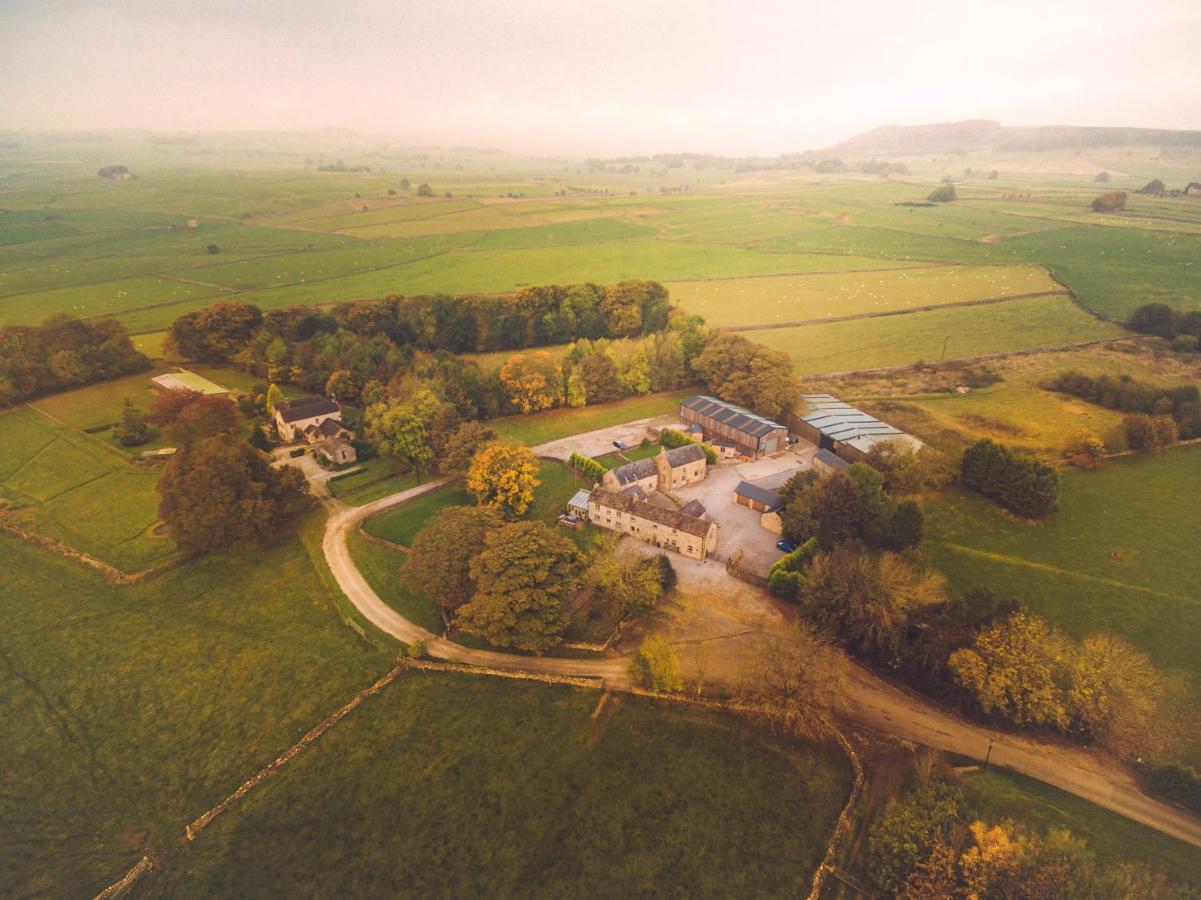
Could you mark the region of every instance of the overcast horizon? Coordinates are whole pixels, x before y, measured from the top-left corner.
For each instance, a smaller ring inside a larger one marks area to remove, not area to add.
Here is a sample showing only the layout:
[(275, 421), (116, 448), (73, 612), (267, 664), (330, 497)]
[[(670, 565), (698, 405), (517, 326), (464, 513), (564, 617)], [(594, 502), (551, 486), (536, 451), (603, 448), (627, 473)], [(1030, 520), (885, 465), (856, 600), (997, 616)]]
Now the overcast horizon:
[(800, 4), (637, 3), (619, 0), (602, 11), (576, 3), (518, 0), (503, 7), (455, 0), (434, 4), (355, 2), (332, 8), (298, 0), (269, 0), (249, 8), (224, 0), (164, 8), (144, 0), (116, 3), (67, 0), (47, 3), (0, 2), (0, 128), (42, 130), (141, 128), (160, 131), (289, 131), (347, 128), (416, 145), (472, 145), (538, 155), (639, 155), (674, 151), (769, 155), (822, 147), (878, 126), (995, 118), (1006, 125), (1083, 125), (1200, 130), (1201, 5), (1189, 0), (1151, 0), (1139, 6), (1071, 0), (1055, 5), (1016, 0), (998, 16), (995, 7), (935, 0), (902, 11), (891, 4), (861, 3), (838, 10)]

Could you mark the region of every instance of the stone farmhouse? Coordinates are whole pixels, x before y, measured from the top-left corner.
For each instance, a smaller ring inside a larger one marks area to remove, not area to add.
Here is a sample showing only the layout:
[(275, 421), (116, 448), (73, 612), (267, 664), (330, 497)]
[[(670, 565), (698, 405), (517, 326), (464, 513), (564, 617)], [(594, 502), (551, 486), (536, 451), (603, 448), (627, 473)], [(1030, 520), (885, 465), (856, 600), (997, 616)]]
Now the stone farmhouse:
[(606, 472), (602, 480), (602, 486), (610, 490), (617, 491), (636, 486), (646, 493), (654, 491), (669, 493), (678, 488), (703, 480), (706, 476), (707, 461), (703, 449), (697, 444), (688, 444), (671, 450), (664, 448), (654, 457), (622, 465)]
[(640, 497), (641, 490), (632, 485), (632, 489), (618, 492), (604, 487), (593, 488), (588, 499), (588, 518), (594, 524), (622, 534), (627, 534), (654, 546), (671, 550), (695, 559), (703, 559), (717, 548), (718, 525), (704, 518), (688, 514), (683, 510), (670, 509)]
[(346, 440), (353, 436), (341, 423), (341, 407), (336, 401), (325, 397), (311, 397), (276, 404), (273, 417), (280, 437), (286, 444), (304, 440), (311, 445), (331, 438)]

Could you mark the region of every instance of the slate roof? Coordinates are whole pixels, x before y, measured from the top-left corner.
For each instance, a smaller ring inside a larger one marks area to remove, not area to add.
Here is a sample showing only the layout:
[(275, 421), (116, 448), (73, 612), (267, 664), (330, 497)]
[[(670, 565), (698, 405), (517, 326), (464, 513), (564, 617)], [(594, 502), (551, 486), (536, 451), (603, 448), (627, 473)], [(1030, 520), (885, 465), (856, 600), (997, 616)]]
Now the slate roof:
[(777, 429), (785, 429), (785, 426), (761, 416), (743, 407), (708, 396), (698, 395), (686, 400), (681, 407), (687, 409), (720, 422), (734, 429), (757, 439)]
[(680, 512), (685, 515), (701, 518), (706, 514), (706, 507), (697, 499), (692, 499), (681, 508)]
[(336, 455), (341, 449), (353, 449), (352, 445), (345, 441), (335, 437), (330, 437), (320, 442), (316, 447), (331, 456)]
[(592, 492), (590, 503), (604, 508), (608, 508), (627, 513), (663, 526), (696, 536), (703, 539), (708, 533), (712, 523), (685, 514), (678, 510), (667, 509), (629, 495), (597, 487)]
[(290, 401), (278, 408), (280, 416), (285, 423), (340, 412), (340, 406), (335, 400), (319, 396)]
[(815, 455), (815, 460), (820, 462), (833, 469), (839, 471), (846, 469), (849, 464), (829, 450), (821, 449)]
[(328, 438), (335, 437), (347, 429), (337, 421), (331, 418), (326, 418), (318, 425), (311, 425), (305, 428), (305, 434), (314, 433), (318, 433), (324, 435)]
[[(620, 485), (627, 485), (648, 478), (656, 476), (657, 470), (654, 456), (620, 466), (611, 470)], [(705, 455), (700, 445), (693, 443), (666, 451), (667, 460), (672, 469), (704, 459)]]
[(898, 429), (827, 394), (803, 395), (803, 400), (812, 411), (801, 417), (802, 421), (834, 440), (851, 445), (865, 452), (875, 443), (893, 440), (900, 440), (920, 446), (920, 442)]
[(784, 504), (780, 495), (773, 491), (758, 486), (748, 481), (741, 481), (735, 490), (735, 494), (766, 505), (769, 511), (773, 511), (782, 508)]

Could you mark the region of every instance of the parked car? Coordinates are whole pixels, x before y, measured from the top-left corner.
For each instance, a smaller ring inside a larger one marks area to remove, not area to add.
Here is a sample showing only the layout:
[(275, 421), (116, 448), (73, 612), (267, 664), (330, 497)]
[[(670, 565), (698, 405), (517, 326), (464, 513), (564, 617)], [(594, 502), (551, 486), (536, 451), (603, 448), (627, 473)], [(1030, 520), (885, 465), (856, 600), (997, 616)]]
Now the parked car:
[(623, 450), (627, 449), (627, 445), (624, 441), (618, 440), (613, 440), (613, 446), (619, 450)]
[(785, 539), (783, 539), (777, 542), (777, 548), (786, 554), (794, 552), (797, 548), (793, 543)]
[(289, 457), (296, 458), (302, 456), (306, 453), (306, 449), (302, 447), (296, 448), (289, 452)]

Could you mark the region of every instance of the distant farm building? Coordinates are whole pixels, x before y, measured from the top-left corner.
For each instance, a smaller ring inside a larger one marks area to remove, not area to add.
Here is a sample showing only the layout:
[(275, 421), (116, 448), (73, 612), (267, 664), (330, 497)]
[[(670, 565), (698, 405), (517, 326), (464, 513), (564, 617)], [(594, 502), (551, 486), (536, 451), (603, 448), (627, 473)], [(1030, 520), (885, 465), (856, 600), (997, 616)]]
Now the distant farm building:
[(703, 449), (697, 444), (688, 444), (671, 450), (664, 448), (654, 457), (622, 465), (606, 472), (602, 479), (602, 485), (611, 490), (620, 490), (636, 486), (647, 492), (658, 491), (667, 493), (677, 488), (703, 480), (706, 476), (707, 461)]
[(690, 436), (699, 437), (721, 449), (733, 448), (737, 453), (753, 459), (785, 450), (789, 433), (784, 425), (765, 418), (743, 407), (708, 396), (699, 395), (686, 400), (681, 407), (681, 419), (689, 428)]
[(1193, 182), (1188, 185), (1185, 190), (1185, 194), (1188, 196), (1201, 196), (1201, 182)]
[(357, 454), (353, 446), (346, 440), (336, 437), (329, 437), (316, 444), (314, 452), (319, 455), (332, 465), (345, 465), (357, 461)]
[(206, 396), (226, 396), (230, 393), (228, 389), (221, 386), (196, 373), (184, 370), (154, 376), (151, 380), (153, 386), (160, 391), (189, 391), (199, 393)]
[(670, 509), (625, 491), (618, 492), (601, 487), (593, 490), (589, 496), (588, 518), (593, 524), (623, 534), (627, 534), (654, 546), (671, 550), (695, 559), (703, 559), (716, 549), (718, 526), (702, 517), (687, 514), (682, 510)]
[(289, 443), (304, 439), (314, 444), (331, 437), (338, 437), (350, 434), (341, 424), (341, 406), (335, 401), (325, 397), (310, 397), (304, 399), (280, 402), (274, 409), (274, 420), (281, 439)]
[[(861, 461), (875, 444), (893, 441), (899, 441), (917, 449), (923, 446), (920, 441), (894, 427), (827, 394), (812, 394), (802, 396), (809, 413), (793, 417), (793, 430), (803, 438), (848, 463)], [(837, 468), (837, 463), (828, 462), (828, 458), (822, 461), (832, 468)]]

